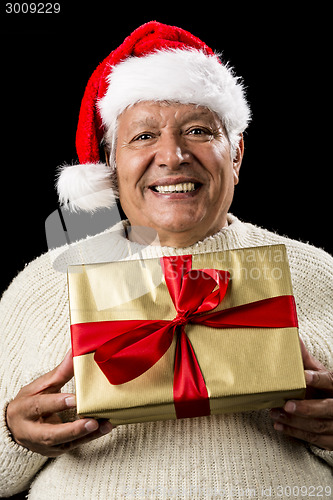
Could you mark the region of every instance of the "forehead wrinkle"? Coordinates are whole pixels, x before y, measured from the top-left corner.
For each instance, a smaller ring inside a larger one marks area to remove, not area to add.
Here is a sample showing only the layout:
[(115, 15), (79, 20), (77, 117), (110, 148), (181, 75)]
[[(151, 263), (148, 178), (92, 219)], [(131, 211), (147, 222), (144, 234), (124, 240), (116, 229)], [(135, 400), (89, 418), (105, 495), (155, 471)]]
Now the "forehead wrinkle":
[(158, 126), (158, 121), (155, 117), (151, 116), (147, 116), (145, 117), (139, 118), (135, 120), (131, 121), (130, 128), (135, 128), (139, 127), (139, 128), (143, 126), (154, 127)]
[[(206, 121), (216, 120), (220, 123), (220, 119), (214, 113), (207, 110), (202, 111), (196, 110), (190, 110), (190, 111), (182, 113), (180, 118), (177, 120), (176, 115), (175, 118), (179, 123), (204, 119)], [(132, 128), (144, 126), (153, 127), (158, 127), (161, 121), (155, 116), (150, 115), (145, 117), (139, 118), (131, 121), (130, 127)]]

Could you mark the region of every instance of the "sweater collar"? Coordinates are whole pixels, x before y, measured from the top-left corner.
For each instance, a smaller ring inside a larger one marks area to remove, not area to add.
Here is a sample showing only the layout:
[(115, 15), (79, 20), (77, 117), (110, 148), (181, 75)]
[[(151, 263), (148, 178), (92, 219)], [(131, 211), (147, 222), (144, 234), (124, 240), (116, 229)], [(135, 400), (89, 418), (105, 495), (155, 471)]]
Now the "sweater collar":
[(247, 230), (246, 225), (237, 218), (231, 214), (227, 215), (228, 226), (221, 229), (216, 233), (201, 240), (190, 246), (182, 248), (178, 248), (166, 246), (150, 245), (144, 245), (134, 242), (129, 241), (126, 237), (124, 229), (124, 225), (128, 225), (127, 221), (121, 223), (122, 227), (118, 224), (119, 236), (120, 236), (119, 243), (126, 246), (128, 250), (128, 257), (140, 255), (145, 258), (175, 255), (179, 255), (201, 253), (228, 250), (235, 248), (241, 248), (246, 238)]
[(223, 228), (216, 233), (188, 247), (182, 248), (178, 248), (154, 245), (144, 245), (134, 242), (129, 241), (126, 237), (125, 230), (126, 221), (122, 221), (111, 228), (97, 235), (81, 240), (70, 245), (66, 245), (50, 252), (51, 261), (54, 269), (61, 272), (67, 272), (68, 265), (90, 264), (126, 260), (134, 260), (140, 258), (157, 258), (163, 256), (194, 254), (228, 250), (246, 246), (247, 233), (248, 233), (247, 225), (231, 214), (228, 214), (228, 226)]

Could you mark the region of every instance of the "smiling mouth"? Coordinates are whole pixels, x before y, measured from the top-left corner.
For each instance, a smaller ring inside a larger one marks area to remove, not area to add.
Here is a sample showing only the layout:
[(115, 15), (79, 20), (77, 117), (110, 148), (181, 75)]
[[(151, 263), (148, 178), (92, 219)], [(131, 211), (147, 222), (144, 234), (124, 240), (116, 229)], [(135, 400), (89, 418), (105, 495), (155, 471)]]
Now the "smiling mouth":
[(201, 185), (200, 183), (187, 182), (185, 183), (181, 183), (166, 185), (161, 185), (151, 186), (150, 189), (155, 192), (157, 192), (161, 194), (178, 193), (182, 193), (193, 192), (197, 190)]

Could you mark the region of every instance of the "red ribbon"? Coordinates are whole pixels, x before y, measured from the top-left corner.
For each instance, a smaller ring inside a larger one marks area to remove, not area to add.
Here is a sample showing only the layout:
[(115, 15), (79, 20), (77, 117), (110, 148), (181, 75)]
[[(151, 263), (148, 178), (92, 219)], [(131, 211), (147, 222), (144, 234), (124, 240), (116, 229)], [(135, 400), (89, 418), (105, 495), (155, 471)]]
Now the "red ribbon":
[(211, 269), (192, 270), (192, 255), (174, 257), (163, 257), (161, 261), (166, 283), (177, 313), (176, 317), (171, 321), (161, 320), (135, 320), (82, 323), (71, 325), (73, 357), (95, 351), (94, 359), (112, 385), (123, 384), (141, 375), (155, 364), (166, 352), (170, 347), (175, 334), (177, 335), (175, 358), (173, 393), (177, 418), (201, 416), (210, 414), (209, 398), (204, 380), (192, 346), (185, 331), (185, 325), (189, 323), (200, 324), (215, 328), (259, 327), (268, 328), (298, 327), (295, 303), (292, 295), (278, 296), (215, 312), (211, 312), (222, 302), (226, 292), (230, 276), (227, 271)]

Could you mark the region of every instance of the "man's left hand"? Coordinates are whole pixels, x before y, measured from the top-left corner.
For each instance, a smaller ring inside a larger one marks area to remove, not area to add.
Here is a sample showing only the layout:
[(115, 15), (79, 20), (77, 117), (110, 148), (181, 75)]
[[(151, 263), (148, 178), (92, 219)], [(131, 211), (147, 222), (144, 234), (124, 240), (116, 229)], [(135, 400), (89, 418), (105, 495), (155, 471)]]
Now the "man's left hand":
[(291, 400), (286, 403), (283, 408), (275, 408), (271, 410), (270, 415), (275, 422), (274, 427), (276, 430), (327, 450), (333, 451), (333, 372), (328, 370), (307, 351), (301, 340), (301, 347), (307, 388), (306, 395), (304, 400)]

